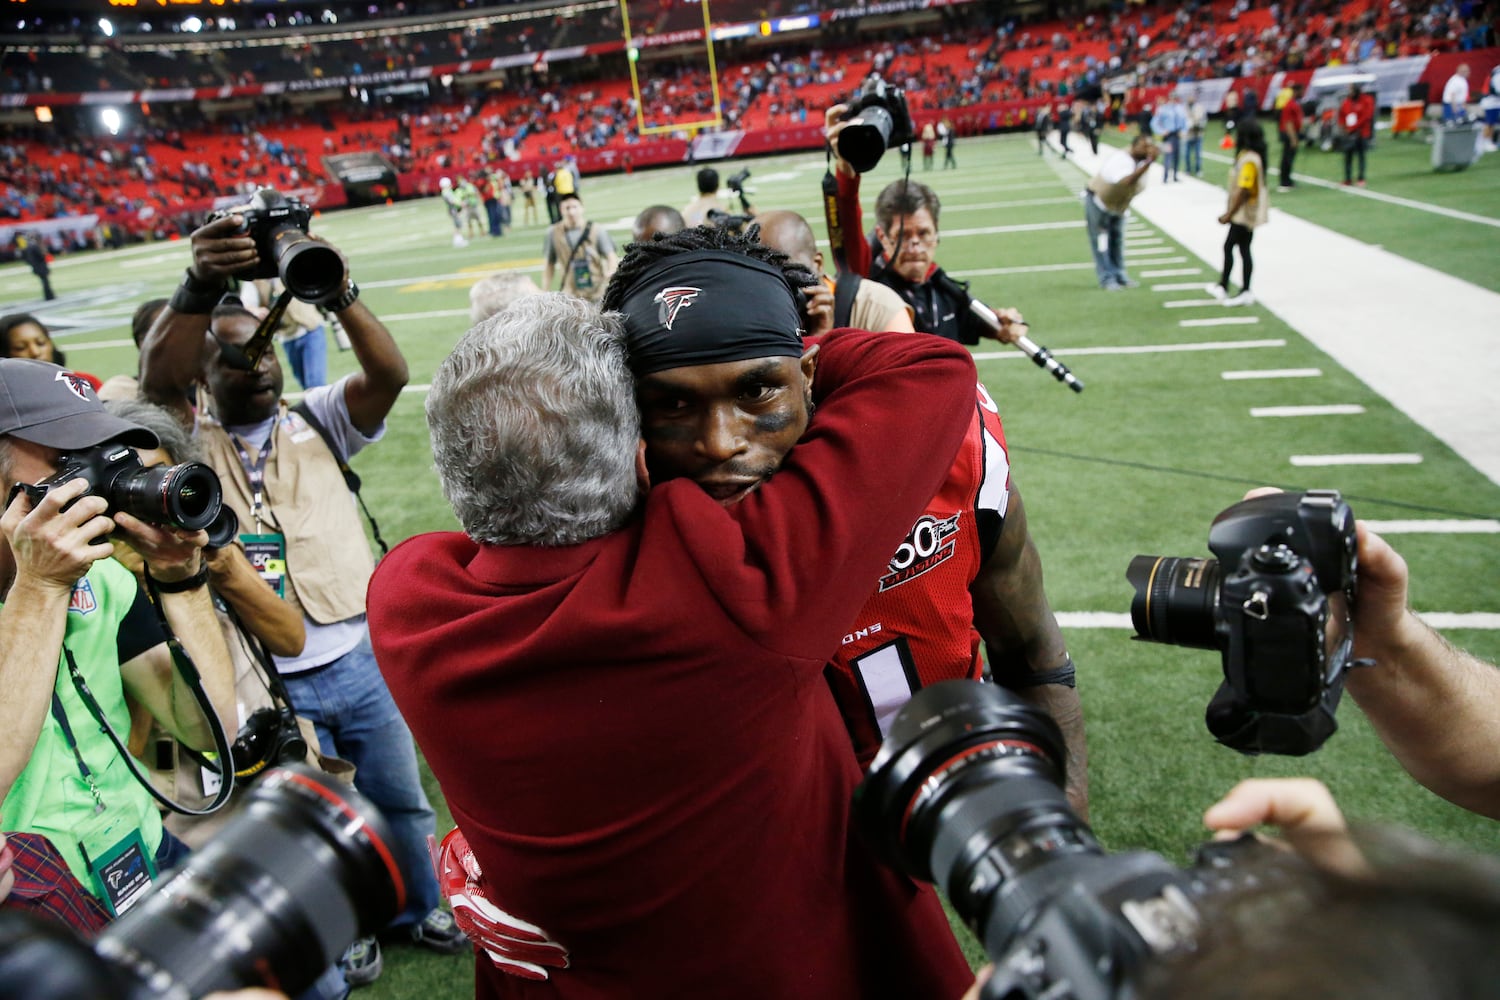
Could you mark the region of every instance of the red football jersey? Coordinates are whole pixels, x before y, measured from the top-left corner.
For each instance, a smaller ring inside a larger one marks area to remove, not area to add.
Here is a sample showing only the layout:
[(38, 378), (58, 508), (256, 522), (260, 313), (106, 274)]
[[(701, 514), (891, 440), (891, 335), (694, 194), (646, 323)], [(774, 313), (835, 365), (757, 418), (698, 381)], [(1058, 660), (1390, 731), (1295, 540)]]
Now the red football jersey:
[(1001, 421), (993, 399), (981, 383), (972, 424), (945, 483), (909, 531), (826, 671), (862, 766), (869, 766), (897, 711), (923, 686), (949, 679), (981, 678), (980, 638), (973, 625), (973, 607), (969, 589), (998, 538), (1009, 497), (1009, 465)]

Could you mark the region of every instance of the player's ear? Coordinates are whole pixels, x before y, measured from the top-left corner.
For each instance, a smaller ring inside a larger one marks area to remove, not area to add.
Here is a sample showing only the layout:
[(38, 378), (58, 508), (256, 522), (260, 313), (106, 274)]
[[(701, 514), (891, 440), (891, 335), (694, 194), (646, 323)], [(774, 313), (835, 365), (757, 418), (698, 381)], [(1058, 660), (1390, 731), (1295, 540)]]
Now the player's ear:
[(817, 363), (817, 355), (820, 348), (816, 343), (807, 347), (800, 360), (801, 370), (809, 390), (813, 384)]

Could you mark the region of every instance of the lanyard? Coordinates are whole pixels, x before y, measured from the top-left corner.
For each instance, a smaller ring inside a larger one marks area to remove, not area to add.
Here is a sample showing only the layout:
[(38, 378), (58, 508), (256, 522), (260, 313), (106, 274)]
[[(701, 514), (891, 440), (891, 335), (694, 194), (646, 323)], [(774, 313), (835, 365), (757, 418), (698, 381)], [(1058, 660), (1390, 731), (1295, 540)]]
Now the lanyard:
[(259, 451), (256, 460), (252, 461), (242, 441), (236, 436), (231, 436), (248, 479), (252, 495), (252, 517), (258, 532), (261, 524), (261, 511), (265, 507), (264, 498), (265, 469), (272, 450), (275, 431), (273, 424), (272, 431)]
[[(104, 805), (93, 775), (81, 754), (74, 735), (58, 695), (54, 689), (51, 699), (51, 713), (61, 729), (66, 743), (73, 755), (81, 775), (94, 800), (96, 815), (104, 812)], [(76, 666), (69, 651), (67, 655), (70, 669), (76, 671)]]

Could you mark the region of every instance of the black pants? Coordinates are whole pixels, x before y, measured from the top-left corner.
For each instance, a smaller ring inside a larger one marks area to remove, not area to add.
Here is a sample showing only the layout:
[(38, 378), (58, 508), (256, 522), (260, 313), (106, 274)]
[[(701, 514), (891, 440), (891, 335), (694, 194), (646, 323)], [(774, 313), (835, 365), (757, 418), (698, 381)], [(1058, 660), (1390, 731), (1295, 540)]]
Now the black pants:
[(1358, 180), (1365, 181), (1367, 139), (1362, 136), (1351, 136), (1346, 139), (1344, 158), (1344, 177), (1345, 183), (1349, 183), (1353, 178), (1351, 174), (1355, 157), (1358, 156)]
[(1230, 223), (1229, 229), (1223, 249), (1223, 263), (1220, 284), (1227, 292), (1233, 261), (1233, 250), (1238, 246), (1242, 263), (1242, 291), (1250, 291), (1253, 268), (1251, 249), (1253, 230), (1237, 223)]
[(1281, 144), (1281, 150), (1279, 174), (1281, 187), (1294, 187), (1293, 168), (1298, 149), (1297, 138), (1283, 131), (1280, 134)]
[(45, 270), (34, 270), (34, 274), (40, 279), (45, 300), (54, 300), (56, 296), (50, 284), (49, 275), (49, 271)]

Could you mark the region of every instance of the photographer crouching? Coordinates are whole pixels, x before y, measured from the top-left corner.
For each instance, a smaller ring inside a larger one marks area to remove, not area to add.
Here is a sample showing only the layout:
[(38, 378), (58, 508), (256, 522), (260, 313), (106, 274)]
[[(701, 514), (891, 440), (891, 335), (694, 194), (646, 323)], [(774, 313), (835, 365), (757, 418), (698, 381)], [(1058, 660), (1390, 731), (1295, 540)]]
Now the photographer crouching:
[(825, 179), (825, 197), (836, 201), (830, 217), (840, 224), (829, 236), (840, 268), (880, 282), (895, 290), (913, 310), (915, 329), (971, 346), (986, 337), (1010, 344), (1028, 332), (1021, 313), (1011, 307), (995, 310), (1001, 324), (998, 332), (972, 311), (967, 286), (946, 274), (935, 260), (939, 231), (940, 200), (930, 186), (904, 178), (891, 182), (880, 192), (875, 205), (877, 255), (862, 234), (862, 215), (859, 200), (860, 174), (874, 167), (884, 149), (899, 146), (910, 138), (911, 122), (903, 92), (872, 76), (853, 105), (837, 104), (825, 111), (825, 127), (836, 185), (836, 194)]

